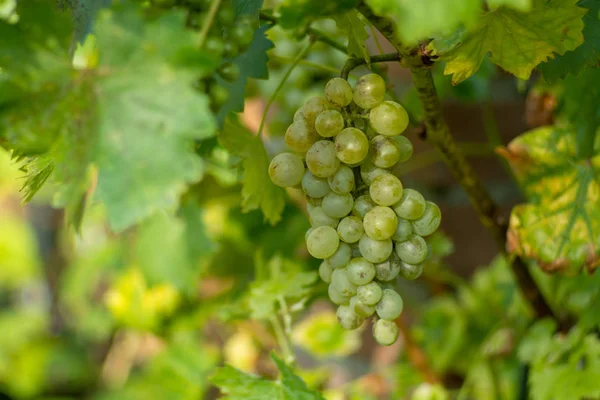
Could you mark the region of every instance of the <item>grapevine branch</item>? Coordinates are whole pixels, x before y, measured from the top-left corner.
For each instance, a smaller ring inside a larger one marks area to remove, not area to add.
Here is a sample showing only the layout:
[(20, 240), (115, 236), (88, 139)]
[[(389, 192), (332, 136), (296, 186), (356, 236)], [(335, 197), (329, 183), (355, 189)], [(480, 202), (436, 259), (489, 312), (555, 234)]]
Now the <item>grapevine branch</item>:
[[(436, 91), (430, 67), (433, 61), (418, 48), (408, 48), (396, 39), (395, 27), (391, 21), (386, 18), (376, 16), (366, 4), (362, 3), (357, 8), (381, 33), (398, 51), (402, 58), (404, 64), (410, 68), (414, 84), (424, 111), (424, 117), (428, 140), (440, 151), (454, 176), (466, 192), (481, 221), (490, 232), (502, 252), (505, 252), (506, 225), (500, 217), (499, 209), (492, 199), (487, 190), (457, 145), (442, 114), (442, 107)], [(511, 267), (523, 295), (533, 308), (537, 318), (551, 317), (558, 321), (562, 322), (554, 313), (539, 290), (524, 261), (517, 257), (511, 263)]]

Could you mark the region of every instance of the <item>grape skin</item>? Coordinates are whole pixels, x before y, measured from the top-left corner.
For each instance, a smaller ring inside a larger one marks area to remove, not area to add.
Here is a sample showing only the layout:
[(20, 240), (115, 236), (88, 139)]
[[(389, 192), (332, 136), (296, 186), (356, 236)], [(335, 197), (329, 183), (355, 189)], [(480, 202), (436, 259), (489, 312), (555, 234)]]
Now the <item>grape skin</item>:
[(374, 265), (365, 259), (363, 258), (353, 258), (348, 264), (346, 268), (346, 275), (349, 281), (357, 286), (361, 286), (366, 284), (372, 281), (375, 276), (376, 271)]
[(371, 282), (367, 284), (358, 287), (357, 291), (357, 295), (356, 295), (361, 302), (368, 305), (375, 305), (381, 299), (382, 295), (382, 289), (379, 283), (375, 282)]
[(356, 285), (351, 282), (348, 278), (346, 268), (338, 268), (333, 271), (331, 279), (331, 284), (335, 290), (339, 293), (344, 296), (351, 296), (356, 294), (357, 289)]
[(314, 126), (317, 116), (322, 112), (330, 108), (329, 104), (325, 98), (320, 96), (315, 96), (310, 99), (304, 104), (303, 109), (304, 116), (309, 126), (312, 127)]
[(399, 217), (397, 228), (395, 232), (392, 237), (392, 240), (396, 242), (401, 242), (407, 240), (409, 236), (413, 233), (412, 224), (408, 221)]
[(340, 160), (337, 158), (335, 145), (331, 141), (321, 140), (313, 144), (306, 154), (306, 164), (311, 173), (317, 177), (322, 178), (326, 178), (334, 174), (340, 166)]
[(309, 128), (305, 120), (299, 120), (291, 124), (286, 131), (285, 140), (287, 146), (295, 152), (304, 153), (309, 150), (312, 145), (318, 140), (317, 132)]
[(361, 218), (362, 218), (372, 209), (377, 206), (370, 197), (369, 195), (362, 195), (357, 198), (354, 203), (353, 210), (353, 214)]
[(377, 167), (368, 158), (360, 167), (360, 173), (363, 180), (367, 185), (371, 185), (374, 179), (381, 175), (388, 174), (390, 173), (389, 170)]
[(351, 260), (352, 252), (351, 248), (348, 244), (341, 242), (339, 246), (335, 253), (330, 257), (327, 260), (329, 264), (332, 268), (341, 268), (345, 266)]
[(333, 228), (338, 227), (339, 219), (331, 217), (326, 214), (321, 206), (311, 206), (307, 203), (307, 210), (309, 214), (309, 221), (314, 229), (321, 226), (329, 226)]
[(398, 220), (396, 215), (392, 209), (388, 207), (376, 206), (365, 215), (363, 222), (365, 233), (374, 240), (384, 240), (390, 238), (396, 231), (398, 224)]
[(428, 201), (423, 215), (419, 218), (412, 222), (414, 232), (422, 236), (427, 236), (431, 234), (437, 230), (441, 222), (441, 212), (438, 206), (434, 203)]
[(376, 272), (376, 279), (382, 282), (390, 281), (396, 278), (400, 272), (401, 266), (401, 261), (397, 254), (392, 253), (390, 257), (386, 260), (380, 263), (375, 264)]
[(361, 253), (364, 258), (370, 262), (375, 263), (380, 263), (386, 260), (391, 254), (393, 249), (393, 245), (390, 239), (380, 241), (371, 238), (365, 234), (361, 238), (359, 241), (359, 248)]
[(391, 138), (381, 135), (379, 135), (371, 140), (370, 144), (371, 150), (370, 159), (374, 166), (381, 168), (390, 168), (398, 162), (400, 158), (400, 148), (398, 142)]
[(323, 198), (322, 207), (325, 213), (331, 217), (336, 218), (342, 218), (349, 214), (352, 210), (354, 203), (352, 195), (348, 193), (344, 194), (339, 194), (332, 192), (330, 192)]
[(361, 76), (355, 85), (353, 99), (358, 106), (364, 109), (370, 109), (378, 105), (384, 100), (386, 89), (385, 82), (381, 76), (372, 73)]
[(338, 235), (343, 242), (350, 243), (354, 243), (358, 242), (364, 233), (363, 222), (358, 218), (354, 216), (349, 216), (342, 219), (339, 223), (337, 227)]
[(334, 110), (327, 110), (320, 113), (317, 117), (315, 123), (315, 128), (318, 134), (324, 137), (333, 137), (340, 133), (344, 127), (344, 120), (342, 115), (338, 111)]
[(333, 303), (337, 305), (344, 305), (349, 304), (350, 298), (349, 296), (345, 296), (341, 294), (330, 284), (328, 287), (328, 296)]
[(394, 343), (397, 339), (399, 332), (397, 325), (392, 321), (388, 321), (383, 319), (379, 319), (373, 324), (373, 328), (372, 332), (373, 336), (377, 343), (384, 346), (388, 346)]
[(337, 77), (327, 82), (325, 89), (325, 93), (327, 98), (331, 103), (336, 105), (340, 107), (346, 107), (352, 101), (353, 95), (352, 89), (349, 83), (344, 79)]
[(427, 256), (428, 252), (427, 244), (423, 238), (418, 235), (412, 234), (406, 241), (402, 242), (396, 243), (395, 249), (396, 253), (400, 258), (401, 260), (411, 264), (418, 264), (425, 260)]
[(325, 260), (320, 264), (319, 269), (319, 275), (322, 280), (327, 283), (331, 283), (331, 278), (334, 268)]
[(269, 166), (269, 175), (273, 183), (281, 187), (292, 187), (298, 185), (302, 180), (304, 173), (304, 165), (300, 157), (291, 153), (281, 153), (273, 158)]
[(335, 229), (330, 226), (320, 226), (313, 229), (309, 235), (306, 242), (309, 253), (314, 257), (320, 259), (325, 259), (332, 256), (338, 248), (339, 244), (339, 238)]
[(396, 136), (392, 138), (398, 145), (400, 152), (400, 156), (398, 162), (402, 163), (410, 159), (413, 153), (413, 146), (410, 140), (404, 136)]
[(391, 101), (385, 101), (370, 110), (369, 121), (372, 128), (379, 134), (387, 136), (395, 136), (401, 134), (407, 128), (409, 121), (408, 115), (405, 109), (398, 103)]
[(350, 192), (354, 189), (355, 185), (354, 173), (353, 173), (352, 169), (345, 165), (341, 165), (334, 175), (328, 177), (328, 182), (330, 189), (334, 192), (338, 194), (345, 194)]
[(361, 317), (368, 317), (372, 316), (375, 312), (375, 307), (372, 305), (368, 305), (360, 301), (360, 299), (356, 296), (351, 297), (349, 305), (350, 309), (354, 312)]
[(391, 206), (401, 200), (403, 192), (403, 188), (400, 180), (395, 176), (391, 174), (383, 174), (374, 179), (369, 189), (370, 196), (376, 204), (383, 206)]
[(425, 211), (427, 205), (425, 200), (423, 196), (417, 191), (412, 189), (404, 189), (402, 197), (398, 203), (393, 206), (395, 212), (398, 216), (407, 220), (415, 220), (421, 217)]
[(368, 153), (369, 149), (369, 142), (365, 134), (357, 128), (344, 128), (335, 138), (335, 146), (337, 157), (346, 164), (357, 164), (364, 160)]
[(408, 280), (414, 280), (421, 276), (423, 269), (423, 264), (410, 264), (403, 261), (400, 264), (400, 275), (404, 278)]
[(337, 318), (340, 325), (345, 329), (349, 330), (353, 330), (358, 328), (363, 324), (364, 319), (355, 313), (349, 306), (342, 305), (338, 307), (336, 314)]
[(381, 319), (392, 321), (399, 317), (402, 312), (403, 308), (403, 301), (401, 296), (397, 292), (392, 289), (383, 289), (382, 297), (376, 306), (376, 311), (378, 315)]
[(315, 198), (322, 198), (330, 192), (330, 187), (327, 181), (324, 179), (316, 177), (308, 170), (304, 174), (302, 181), (302, 187), (305, 194), (310, 197)]

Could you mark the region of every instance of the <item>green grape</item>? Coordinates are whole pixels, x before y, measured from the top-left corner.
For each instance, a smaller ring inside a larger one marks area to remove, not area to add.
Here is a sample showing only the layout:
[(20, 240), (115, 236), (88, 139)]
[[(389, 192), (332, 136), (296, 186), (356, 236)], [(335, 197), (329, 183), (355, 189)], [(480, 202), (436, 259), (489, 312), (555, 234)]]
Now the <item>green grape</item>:
[(335, 148), (337, 153), (337, 157), (344, 163), (352, 165), (357, 164), (363, 161), (367, 155), (369, 150), (369, 142), (365, 134), (357, 128), (344, 128), (335, 138)]
[(428, 252), (428, 248), (427, 244), (423, 238), (419, 235), (411, 234), (406, 241), (402, 242), (396, 243), (395, 249), (396, 253), (402, 261), (412, 264), (416, 264), (420, 263), (426, 259)]
[(362, 255), (365, 259), (373, 263), (380, 263), (386, 260), (391, 254), (393, 249), (393, 245), (390, 239), (380, 241), (371, 238), (365, 234), (361, 238), (359, 241), (359, 248)]
[(331, 283), (331, 279), (334, 268), (325, 260), (320, 264), (319, 269), (319, 275), (322, 280), (327, 283)]
[(372, 316), (375, 312), (375, 307), (372, 305), (368, 305), (360, 301), (360, 300), (357, 296), (353, 296), (350, 300), (349, 306), (351, 310), (361, 317), (368, 317)]
[(399, 330), (395, 322), (382, 319), (378, 319), (373, 325), (372, 332), (374, 338), (377, 343), (383, 346), (389, 346), (396, 342), (399, 334)]
[(353, 214), (363, 219), (367, 212), (374, 208), (376, 205), (370, 197), (369, 195), (361, 195), (355, 200), (353, 208)]
[(374, 240), (384, 240), (390, 238), (396, 231), (398, 224), (398, 218), (392, 209), (388, 207), (376, 206), (365, 215), (363, 222), (365, 233)]
[(269, 175), (273, 183), (282, 187), (292, 187), (298, 185), (302, 180), (304, 173), (304, 165), (301, 158), (297, 155), (290, 153), (283, 153), (274, 157), (269, 166)]
[(402, 312), (403, 308), (403, 302), (402, 298), (395, 290), (391, 289), (384, 289), (382, 293), (382, 297), (376, 306), (376, 311), (378, 315), (381, 319), (386, 320), (392, 321), (399, 317)]
[(330, 217), (326, 214), (321, 206), (312, 206), (309, 208), (307, 203), (307, 210), (309, 214), (309, 220), (313, 229), (322, 226), (329, 226), (333, 228), (337, 228), (340, 219)]
[(306, 119), (310, 126), (314, 126), (316, 120), (318, 115), (324, 111), (330, 108), (329, 104), (326, 99), (320, 96), (316, 96), (311, 98), (305, 103), (303, 107), (304, 111), (304, 115)]
[(285, 142), (290, 149), (296, 152), (302, 153), (307, 152), (318, 139), (318, 135), (314, 130), (309, 128), (308, 124), (304, 120), (300, 119), (300, 120), (293, 122), (288, 128), (285, 134)]
[(243, 19), (236, 22), (236, 23), (228, 32), (231, 39), (242, 51), (246, 51), (250, 45), (253, 39), (254, 33), (254, 28), (251, 20), (247, 19)]
[(217, 15), (218, 22), (224, 26), (228, 26), (232, 25), (235, 19), (235, 12), (233, 8), (224, 5), (222, 6), (221, 6)]
[(314, 198), (321, 198), (330, 192), (330, 188), (328, 182), (324, 179), (315, 177), (308, 169), (304, 175), (302, 179), (302, 186), (303, 190), (307, 196)]
[(229, 82), (233, 82), (233, 81), (237, 80), (240, 74), (240, 68), (237, 64), (229, 62), (222, 65), (221, 65), (218, 71), (219, 75), (225, 80)]
[(382, 296), (382, 289), (379, 283), (373, 281), (364, 285), (358, 287), (356, 297), (363, 303), (367, 305), (374, 305), (378, 303)]
[(345, 329), (349, 330), (353, 330), (358, 328), (363, 324), (364, 319), (356, 314), (350, 307), (345, 305), (340, 305), (338, 308), (336, 313), (337, 319), (340, 325)]
[(353, 96), (352, 89), (349, 83), (344, 79), (337, 77), (332, 79), (326, 84), (325, 89), (325, 94), (328, 100), (333, 104), (340, 107), (345, 107), (351, 103)]
[(360, 167), (360, 173), (363, 180), (366, 185), (371, 185), (374, 179), (381, 175), (388, 174), (390, 173), (389, 170), (383, 169), (376, 166), (371, 162), (368, 158)]
[(361, 76), (355, 85), (353, 98), (356, 105), (364, 109), (370, 109), (381, 103), (384, 99), (386, 91), (386, 87), (385, 82), (381, 76), (372, 73)]
[(400, 148), (397, 142), (393, 139), (382, 135), (379, 135), (371, 140), (370, 145), (371, 149), (370, 160), (375, 167), (382, 168), (390, 168), (398, 162), (400, 158)]
[(306, 119), (304, 113), (304, 108), (302, 105), (301, 107), (297, 109), (294, 115), (293, 120), (294, 122), (299, 121), (305, 121), (306, 123)]
[(401, 262), (400, 266), (400, 275), (404, 278), (408, 280), (414, 280), (418, 278), (422, 274), (423, 270), (423, 264), (410, 264), (405, 262)]
[(224, 44), (224, 51), (223, 56), (227, 58), (232, 58), (236, 57), (239, 53), (239, 49), (237, 45), (227, 40)]
[(395, 136), (401, 134), (407, 128), (409, 121), (408, 115), (405, 109), (398, 103), (391, 101), (385, 101), (370, 110), (369, 121), (372, 128), (379, 134), (387, 136)]
[(365, 259), (363, 258), (355, 258), (350, 260), (346, 268), (346, 275), (349, 281), (354, 284), (359, 286), (364, 285), (372, 281), (375, 276), (376, 271), (374, 265)]
[(347, 272), (345, 268), (338, 268), (333, 271), (331, 279), (331, 284), (336, 291), (342, 295), (346, 296), (350, 296), (356, 294), (357, 289), (356, 285), (349, 281), (347, 276)]
[(339, 194), (332, 192), (330, 192), (323, 198), (322, 207), (325, 213), (331, 217), (338, 218), (344, 217), (349, 214), (352, 210), (354, 203), (352, 195), (348, 193), (344, 194)]
[(351, 247), (347, 244), (342, 242), (339, 246), (335, 253), (329, 258), (327, 260), (330, 266), (334, 268), (342, 268), (346, 266), (351, 259), (352, 253)]
[(401, 242), (407, 240), (409, 236), (413, 233), (412, 224), (408, 221), (399, 217), (398, 221), (398, 225), (396, 230), (393, 236), (391, 237), (393, 241), (397, 242)]
[(223, 86), (216, 84), (212, 84), (210, 87), (209, 93), (211, 100), (211, 104), (217, 107), (221, 107), (222, 105), (226, 103), (229, 98), (229, 90)]
[(353, 216), (349, 216), (342, 219), (339, 223), (337, 227), (337, 231), (340, 238), (343, 242), (350, 243), (354, 243), (358, 242), (364, 233), (363, 223), (360, 218)]
[(344, 119), (340, 112), (333, 110), (325, 110), (318, 115), (315, 122), (315, 128), (319, 135), (326, 137), (333, 137), (340, 133), (344, 127)]
[(325, 259), (330, 257), (335, 253), (339, 246), (339, 238), (335, 229), (329, 226), (320, 226), (313, 229), (306, 242), (309, 253), (314, 257), (320, 259)]
[(340, 160), (337, 158), (335, 145), (331, 141), (321, 140), (313, 144), (306, 154), (306, 163), (308, 168), (312, 173), (314, 175), (321, 178), (325, 178), (334, 174), (340, 166)]
[(204, 43), (203, 47), (207, 52), (216, 57), (220, 57), (224, 55), (225, 47), (222, 39), (215, 37), (208, 37)]
[(412, 222), (414, 232), (419, 235), (423, 236), (427, 236), (431, 234), (437, 230), (440, 224), (441, 220), (441, 212), (438, 206), (432, 202), (428, 201), (424, 212), (422, 216)]
[(350, 298), (350, 296), (345, 296), (341, 294), (330, 284), (328, 288), (328, 295), (330, 299), (334, 304), (339, 305), (345, 305), (349, 304)]
[(328, 181), (330, 189), (334, 192), (338, 194), (345, 194), (350, 192), (354, 189), (355, 183), (354, 173), (353, 173), (352, 169), (345, 165), (341, 165), (334, 175), (328, 177)]
[(408, 220), (416, 220), (422, 216), (426, 208), (426, 202), (424, 198), (418, 191), (408, 188), (404, 189), (402, 197), (400, 201), (393, 206), (395, 213), (401, 218)]
[(376, 272), (376, 279), (382, 282), (387, 282), (392, 280), (396, 278), (400, 271), (401, 265), (401, 261), (398, 256), (393, 252), (390, 257), (386, 260), (380, 263), (375, 264)]
[(413, 153), (413, 146), (410, 140), (404, 136), (396, 136), (392, 138), (398, 144), (400, 151), (400, 156), (398, 162), (405, 162), (410, 159)]
[(401, 181), (395, 176), (391, 174), (383, 174), (374, 179), (370, 186), (369, 191), (371, 197), (376, 204), (383, 206), (391, 206), (396, 203), (402, 198), (403, 192), (403, 187)]

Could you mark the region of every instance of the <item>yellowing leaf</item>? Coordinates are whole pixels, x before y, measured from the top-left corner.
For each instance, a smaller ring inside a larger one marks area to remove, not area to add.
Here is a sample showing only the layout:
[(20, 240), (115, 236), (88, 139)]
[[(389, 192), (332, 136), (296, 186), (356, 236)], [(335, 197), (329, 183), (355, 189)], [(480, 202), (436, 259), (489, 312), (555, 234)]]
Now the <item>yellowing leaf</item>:
[(529, 13), (522, 13), (509, 8), (501, 7), (482, 16), (475, 27), (471, 29), (459, 44), (446, 54), (440, 55), (447, 62), (444, 73), (453, 75), (452, 80), (456, 85), (475, 73), (489, 52), (491, 61), (521, 79), (528, 79), (532, 71), (538, 64), (554, 57), (555, 54), (562, 54), (577, 47), (583, 43), (582, 31), (584, 26), (582, 19), (587, 10), (577, 7), (577, 0), (554, 0), (544, 1), (538, 0)]
[(540, 266), (547, 271), (568, 269), (577, 271), (584, 266), (593, 271), (600, 264), (600, 142), (597, 141), (593, 157), (588, 160), (579, 160), (576, 156), (576, 134), (571, 130), (558, 127), (543, 127), (524, 134), (512, 141), (504, 152), (524, 189), (530, 202), (513, 208), (508, 235), (508, 250), (518, 255), (538, 260)]

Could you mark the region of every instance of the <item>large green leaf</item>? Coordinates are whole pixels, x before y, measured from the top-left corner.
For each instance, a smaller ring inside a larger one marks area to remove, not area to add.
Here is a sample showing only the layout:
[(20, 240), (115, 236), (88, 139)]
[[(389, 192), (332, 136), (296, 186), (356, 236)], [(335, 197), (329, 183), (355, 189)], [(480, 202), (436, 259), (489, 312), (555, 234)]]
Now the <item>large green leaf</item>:
[(576, 134), (570, 129), (554, 126), (535, 129), (518, 137), (509, 144), (506, 153), (508, 159), (528, 198), (529, 203), (516, 206), (512, 211), (508, 236), (508, 250), (518, 255), (536, 259), (541, 267), (548, 271), (568, 269), (576, 271), (585, 266), (591, 271), (599, 265), (600, 237), (600, 185), (600, 141), (596, 142), (593, 159), (579, 160), (576, 154)]
[(334, 18), (339, 29), (345, 33), (348, 39), (348, 54), (351, 56), (365, 59), (368, 62), (370, 58), (368, 50), (366, 46), (366, 41), (369, 36), (365, 28), (365, 22), (363, 17), (357, 11), (349, 11), (334, 17)]
[(521, 79), (528, 79), (533, 69), (540, 63), (552, 58), (557, 54), (563, 55), (566, 51), (573, 50), (583, 43), (583, 36), (582, 32), (584, 25), (582, 18), (586, 10), (577, 6), (577, 0), (536, 0), (531, 11), (524, 13), (504, 7), (483, 14), (475, 25), (450, 52), (440, 54), (446, 62), (445, 74), (453, 75), (452, 82), (456, 84), (468, 78), (476, 72), (489, 52), (491, 61)]
[(281, 15), (279, 22), (282, 27), (288, 29), (298, 28), (316, 18), (337, 15), (356, 7), (359, 2), (358, 0), (344, 0), (332, 1), (310, 0), (284, 0), (279, 8)]

